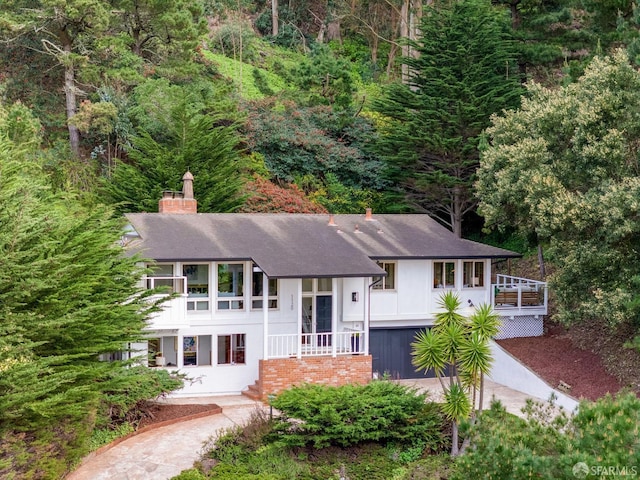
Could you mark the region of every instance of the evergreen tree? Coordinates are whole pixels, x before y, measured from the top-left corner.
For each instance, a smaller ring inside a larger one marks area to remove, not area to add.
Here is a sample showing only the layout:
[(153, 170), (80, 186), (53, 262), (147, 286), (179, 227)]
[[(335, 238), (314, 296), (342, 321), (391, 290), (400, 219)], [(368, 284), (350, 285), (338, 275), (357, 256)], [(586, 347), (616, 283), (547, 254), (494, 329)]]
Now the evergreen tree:
[(52, 193), (36, 162), (27, 160), (26, 151), (0, 134), (0, 285), (0, 430), (38, 428), (60, 419), (82, 419), (95, 411), (105, 392), (119, 391), (142, 382), (148, 369), (133, 376), (123, 361), (113, 362), (101, 361), (101, 356), (126, 350), (129, 343), (140, 341), (147, 316), (157, 307), (147, 300), (148, 292), (140, 290), (139, 280), (143, 272), (137, 265), (139, 259), (125, 256), (118, 241), (123, 224), (108, 209), (97, 207), (87, 213), (70, 195), (59, 196)]
[(227, 125), (225, 119), (196, 112), (187, 99), (183, 99), (170, 113), (170, 119), (165, 124), (164, 138), (157, 140), (144, 130), (140, 135), (132, 139), (132, 148), (129, 153), (130, 163), (118, 162), (111, 178), (106, 180), (104, 190), (110, 201), (118, 204), (121, 211), (156, 211), (163, 190), (179, 191), (182, 187), (181, 178), (188, 169), (193, 173), (195, 194), (198, 201), (198, 210), (202, 212), (227, 212), (236, 210), (243, 202), (240, 191), (244, 181), (242, 174), (242, 155), (240, 149), (241, 138), (235, 125)]
[(473, 178), (478, 165), (478, 145), (483, 129), (488, 125), (491, 114), (517, 105), (522, 90), (513, 52), (509, 23), (505, 10), (493, 8), (488, 0), (454, 1), (438, 7), (429, 7), (425, 12), (420, 30), (423, 36), (411, 45), (418, 55), (403, 60), (410, 68), (409, 85), (394, 84), (390, 86), (381, 100), (374, 103), (374, 108), (384, 116), (381, 125), (382, 135), (376, 147), (388, 162), (388, 175), (395, 180), (416, 208), (430, 213), (461, 236), (463, 216), (475, 208), (473, 193)]

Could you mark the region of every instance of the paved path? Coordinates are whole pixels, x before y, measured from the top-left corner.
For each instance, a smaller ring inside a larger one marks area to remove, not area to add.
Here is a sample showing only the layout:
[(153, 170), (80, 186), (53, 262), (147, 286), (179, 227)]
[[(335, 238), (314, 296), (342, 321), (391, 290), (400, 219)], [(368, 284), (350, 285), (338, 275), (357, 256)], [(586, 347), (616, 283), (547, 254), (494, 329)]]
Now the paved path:
[(261, 408), (261, 404), (242, 396), (216, 397), (177, 399), (170, 403), (215, 403), (223, 408), (223, 413), (179, 423), (151, 430), (130, 438), (100, 454), (88, 457), (80, 467), (68, 476), (66, 480), (148, 480), (152, 478), (156, 480), (170, 479), (186, 469), (191, 468), (202, 452), (203, 443), (222, 429), (238, 424), (244, 424), (256, 408)]
[[(483, 408), (488, 409), (494, 397), (500, 401), (508, 412), (516, 415), (523, 416), (522, 409), (526, 404), (527, 398), (533, 398), (539, 401), (546, 401), (547, 399), (534, 398), (530, 395), (517, 391), (487, 379), (485, 379), (485, 388), (483, 398)], [(427, 378), (423, 379), (415, 379), (399, 380), (398, 383), (413, 387), (420, 391), (427, 391), (430, 393), (429, 398), (435, 401), (442, 401), (442, 388), (439, 381), (435, 378)]]
[[(222, 429), (238, 424), (244, 424), (256, 408), (267, 408), (262, 404), (251, 400), (243, 396), (205, 397), (168, 399), (164, 401), (175, 404), (198, 403), (215, 403), (223, 408), (223, 413), (198, 419), (182, 422), (152, 430), (130, 438), (103, 453), (88, 457), (78, 469), (67, 477), (67, 480), (147, 480), (151, 478), (155, 480), (165, 480), (177, 475), (183, 470), (191, 468), (202, 452), (203, 443)], [(521, 409), (526, 403), (527, 395), (487, 380), (485, 387), (485, 409), (493, 397), (500, 399), (510, 413), (521, 414)], [(432, 392), (430, 398), (437, 401), (441, 396), (441, 388), (437, 379), (419, 379), (417, 380), (400, 380), (399, 383)]]

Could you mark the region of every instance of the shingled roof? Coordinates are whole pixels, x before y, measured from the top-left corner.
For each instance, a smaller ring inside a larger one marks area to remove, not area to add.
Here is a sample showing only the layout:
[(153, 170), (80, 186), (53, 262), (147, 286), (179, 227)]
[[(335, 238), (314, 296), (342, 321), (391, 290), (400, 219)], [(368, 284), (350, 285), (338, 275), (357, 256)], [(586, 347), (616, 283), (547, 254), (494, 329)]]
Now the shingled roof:
[(427, 215), (415, 214), (374, 215), (370, 219), (364, 215), (335, 215), (331, 226), (329, 214), (191, 214), (133, 213), (125, 215), (139, 236), (130, 246), (129, 250), (160, 262), (177, 261), (237, 261), (252, 260), (271, 278), (344, 277), (367, 277), (385, 275), (383, 270), (374, 261), (385, 259), (475, 259), (520, 257), (518, 253), (458, 238)]

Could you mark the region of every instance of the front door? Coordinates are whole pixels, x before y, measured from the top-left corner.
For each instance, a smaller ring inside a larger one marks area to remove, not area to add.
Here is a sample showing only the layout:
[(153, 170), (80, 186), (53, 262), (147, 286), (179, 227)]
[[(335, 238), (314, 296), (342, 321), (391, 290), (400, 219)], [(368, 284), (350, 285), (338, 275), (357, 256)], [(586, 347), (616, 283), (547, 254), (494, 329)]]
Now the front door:
[(324, 346), (331, 346), (331, 335), (323, 335), (321, 334), (331, 332), (332, 328), (332, 295), (319, 295), (314, 298), (316, 298), (316, 320), (315, 331), (318, 335), (318, 344)]
[[(316, 296), (303, 297), (302, 301), (303, 307), (302, 329), (303, 339), (303, 344), (313, 344), (321, 346), (331, 346), (330, 336), (321, 334), (331, 333), (332, 328), (332, 295), (318, 295)], [(313, 342), (313, 336), (317, 338)]]

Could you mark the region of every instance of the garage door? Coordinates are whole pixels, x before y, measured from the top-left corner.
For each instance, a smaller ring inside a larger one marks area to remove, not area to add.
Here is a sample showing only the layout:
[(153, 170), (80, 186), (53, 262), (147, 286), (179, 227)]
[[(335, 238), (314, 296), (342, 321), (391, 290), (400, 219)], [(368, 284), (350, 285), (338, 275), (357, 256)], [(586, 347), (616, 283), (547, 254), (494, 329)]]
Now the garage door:
[(372, 356), (373, 368), (373, 372), (377, 372), (381, 376), (386, 373), (393, 379), (403, 379), (433, 377), (434, 375), (432, 371), (428, 372), (425, 376), (424, 371), (416, 372), (414, 367), (411, 362), (411, 345), (415, 340), (415, 335), (424, 328), (387, 328), (383, 329), (370, 329), (370, 352)]

